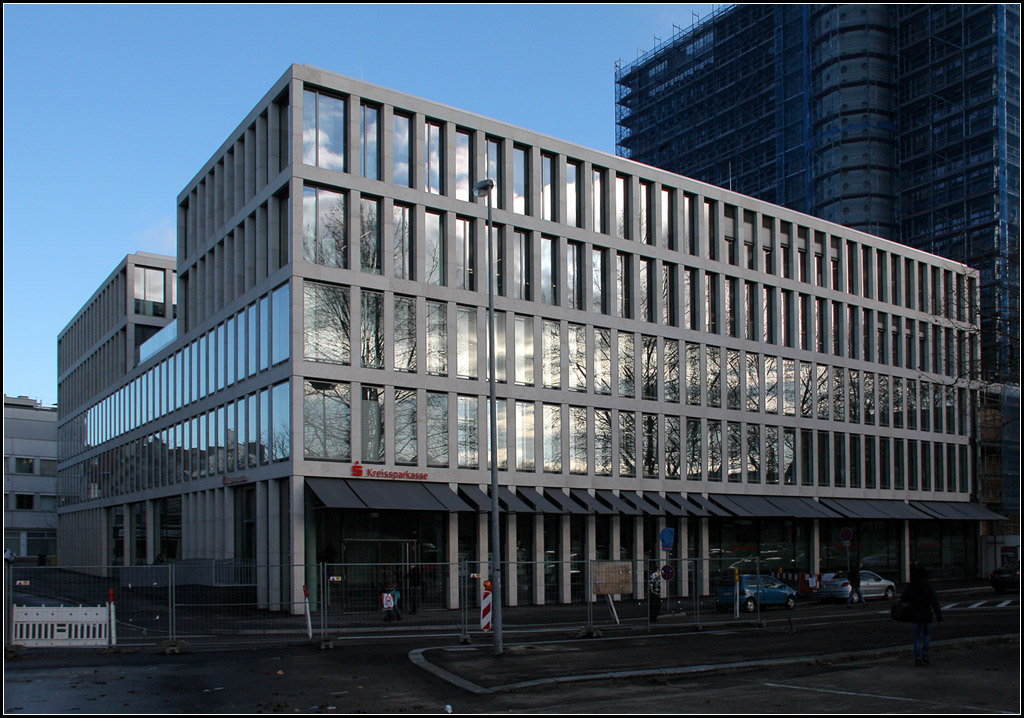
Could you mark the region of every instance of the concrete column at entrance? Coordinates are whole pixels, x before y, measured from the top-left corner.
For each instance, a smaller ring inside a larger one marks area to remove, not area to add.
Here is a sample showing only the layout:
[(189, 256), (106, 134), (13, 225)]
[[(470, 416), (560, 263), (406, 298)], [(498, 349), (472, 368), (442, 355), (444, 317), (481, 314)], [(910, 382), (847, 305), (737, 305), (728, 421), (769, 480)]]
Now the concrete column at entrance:
[(710, 566), (709, 531), (709, 518), (700, 518), (700, 536), (701, 558), (707, 568), (702, 575), (702, 582), (701, 591), (702, 595), (706, 595), (710, 594), (710, 575), (712, 567)]
[(224, 488), (224, 502), (222, 520), (222, 529), (224, 545), (224, 556), (227, 558), (236, 558), (235, 547), (235, 488), (229, 486)]
[(909, 582), (910, 578), (911, 552), (911, 543), (910, 524), (909, 520), (903, 520), (903, 526), (901, 547), (902, 553), (902, 581)]
[(570, 519), (570, 515), (562, 515), (560, 518), (560, 527), (561, 533), (559, 563), (560, 567), (560, 575), (559, 579), (560, 593), (560, 601), (563, 603), (571, 603), (571, 567), (570, 563), (571, 549), (571, 542)]
[(584, 569), (583, 575), (587, 578), (588, 584), (585, 589), (590, 601), (596, 600), (596, 596), (592, 593), (593, 587), (593, 583), (590, 574), (593, 564), (596, 559), (596, 515), (588, 515), (586, 518), (586, 555), (587, 565)]
[(156, 552), (156, 545), (158, 537), (158, 527), (156, 521), (155, 502), (148, 498), (144, 503), (145, 526), (146, 538), (146, 553), (145, 562), (150, 565), (155, 563)]
[(135, 561), (134, 513), (132, 504), (124, 504), (122, 511), (122, 559), (124, 567), (134, 565)]
[(256, 485), (256, 516), (255, 527), (257, 590), (257, 607), (265, 609), (269, 607), (268, 578), (268, 563), (269, 559), (268, 550), (267, 519), (267, 491), (268, 481), (258, 481)]
[(533, 576), (533, 601), (535, 605), (543, 605), (545, 597), (544, 550), (544, 514), (538, 513), (533, 516), (532, 526), (533, 532), (533, 553), (531, 557)]
[(288, 543), (291, 548), (291, 555), (286, 558), (291, 565), (290, 596), (291, 612), (296, 615), (304, 612), (304, 601), (303, 586), (307, 583), (305, 578), (306, 534), (306, 527), (304, 507), (304, 477), (292, 476), (283, 480), (288, 494), (289, 518), (286, 525), (290, 537)]
[[(486, 512), (481, 512), (477, 514), (478, 536), (478, 553), (476, 559), (478, 567), (470, 567), (470, 573), (477, 572), (481, 577), (480, 582), (486, 577), (490, 577), (491, 571), (489, 562), (490, 542), (490, 515)], [(480, 589), (470, 584), (469, 591), (478, 590)]]
[(281, 610), (283, 561), (282, 550), (282, 515), (281, 496), (282, 482), (279, 478), (267, 481), (267, 522), (266, 527), (268, 543), (269, 585), (269, 609), (274, 610)]
[(502, 514), (506, 527), (506, 545), (502, 554), (506, 557), (506, 573), (502, 576), (508, 600), (507, 606), (518, 606), (518, 587), (517, 534), (517, 525), (516, 514), (507, 512)]
[(459, 528), (458, 513), (452, 512), (447, 514), (448, 520), (447, 562), (448, 566), (447, 587), (447, 608), (456, 609), (460, 607), (459, 586), (459, 575), (460, 569), (458, 565), (459, 558), (458, 554), (459, 544)]
[(213, 515), (211, 523), (211, 527), (213, 530), (213, 558), (218, 559), (222, 559), (226, 558), (224, 542), (223, 518), (223, 514), (225, 495), (225, 489), (223, 487), (213, 490)]
[(810, 561), (810, 573), (816, 575), (820, 573), (820, 526), (819, 519), (812, 519), (812, 523), (810, 541), (810, 548), (811, 552)]
[(680, 595), (684, 597), (690, 597), (690, 576), (692, 569), (692, 563), (689, 559), (689, 519), (684, 517), (679, 520), (679, 530), (677, 534), (676, 541), (678, 549), (677, 554), (681, 559), (679, 569)]
[(633, 522), (633, 538), (636, 549), (636, 558), (639, 568), (634, 575), (634, 595), (642, 597), (646, 595), (646, 578), (648, 575), (648, 567), (645, 558), (644, 532), (643, 529), (643, 517), (637, 517)]

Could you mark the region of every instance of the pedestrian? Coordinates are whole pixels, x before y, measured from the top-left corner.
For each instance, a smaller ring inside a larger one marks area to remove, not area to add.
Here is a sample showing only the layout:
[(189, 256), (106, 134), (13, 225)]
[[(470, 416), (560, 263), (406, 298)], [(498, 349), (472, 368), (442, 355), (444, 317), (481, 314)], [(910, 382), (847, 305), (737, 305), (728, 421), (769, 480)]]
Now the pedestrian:
[(854, 594), (856, 594), (860, 602), (866, 607), (866, 600), (861, 590), (860, 570), (863, 568), (863, 562), (859, 561), (855, 567), (849, 571), (848, 579), (850, 586), (850, 590), (846, 606), (849, 608), (853, 602)]
[(650, 574), (648, 583), (649, 605), (649, 615), (651, 624), (657, 622), (661, 609), (662, 598), (661, 597), (661, 576), (660, 571), (656, 570)]
[(382, 594), (382, 606), (386, 612), (384, 618), (385, 622), (389, 622), (393, 620), (402, 620), (402, 616), (399, 607), (400, 592), (393, 584), (389, 589)]
[(927, 570), (915, 564), (911, 571), (911, 579), (910, 583), (902, 595), (899, 601), (910, 605), (911, 619), (914, 625), (914, 644), (915, 666), (930, 665), (929, 652), (930, 648), (931, 624), (934, 616), (940, 624), (943, 620), (936, 592), (928, 580)]

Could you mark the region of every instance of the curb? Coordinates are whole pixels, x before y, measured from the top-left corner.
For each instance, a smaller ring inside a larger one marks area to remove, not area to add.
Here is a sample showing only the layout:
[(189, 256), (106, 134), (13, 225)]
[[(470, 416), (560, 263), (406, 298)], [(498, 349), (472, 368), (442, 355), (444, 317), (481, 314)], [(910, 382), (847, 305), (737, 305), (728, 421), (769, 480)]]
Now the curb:
[[(421, 648), (410, 652), (409, 657), (411, 662), (430, 673), (464, 690), (477, 695), (485, 695), (551, 685), (599, 680), (695, 675), (708, 674), (808, 663), (813, 664), (824, 664), (838, 662), (849, 662), (907, 654), (914, 650), (909, 646), (896, 647), (835, 653), (823, 655), (754, 660), (719, 664), (710, 664), (630, 671), (619, 671), (563, 676), (506, 684), (489, 688), (478, 685), (432, 663), (424, 656), (425, 652), (433, 650), (446, 650), (446, 647)], [(994, 645), (1019, 642), (1020, 634), (1004, 634), (1002, 635), (974, 637), (933, 641), (932, 646), (958, 647), (984, 645)]]

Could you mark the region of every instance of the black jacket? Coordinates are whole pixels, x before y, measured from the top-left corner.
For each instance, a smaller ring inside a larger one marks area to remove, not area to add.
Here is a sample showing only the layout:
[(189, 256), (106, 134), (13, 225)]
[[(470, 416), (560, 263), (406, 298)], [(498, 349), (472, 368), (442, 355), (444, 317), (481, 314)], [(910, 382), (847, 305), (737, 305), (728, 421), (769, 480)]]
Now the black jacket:
[(935, 590), (927, 581), (911, 582), (901, 597), (901, 602), (911, 605), (911, 622), (928, 624), (932, 622), (933, 616), (942, 621), (941, 610)]

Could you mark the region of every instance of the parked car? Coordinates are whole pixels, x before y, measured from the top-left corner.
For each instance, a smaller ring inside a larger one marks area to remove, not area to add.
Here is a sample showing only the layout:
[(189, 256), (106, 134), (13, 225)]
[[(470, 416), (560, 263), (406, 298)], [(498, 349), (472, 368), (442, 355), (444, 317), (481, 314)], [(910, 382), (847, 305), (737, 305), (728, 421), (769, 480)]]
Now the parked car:
[[(754, 612), (758, 606), (784, 606), (788, 609), (794, 608), (796, 601), (796, 591), (778, 579), (767, 575), (748, 575), (739, 576), (739, 604), (741, 609), (747, 612)], [(716, 607), (720, 610), (731, 610), (735, 604), (737, 582), (732, 576), (719, 582), (715, 595)]]
[(1019, 563), (1008, 563), (991, 572), (989, 579), (992, 586), (998, 593), (1004, 593), (1009, 590), (1015, 590), (1019, 592), (1020, 588), (1020, 564)]
[[(893, 582), (883, 578), (874, 572), (861, 569), (860, 574), (860, 585), (861, 593), (866, 600), (870, 598), (884, 598), (889, 601), (896, 597), (896, 587)], [(823, 581), (819, 593), (819, 598), (824, 601), (829, 600), (848, 600), (851, 588), (846, 571), (840, 571)]]

